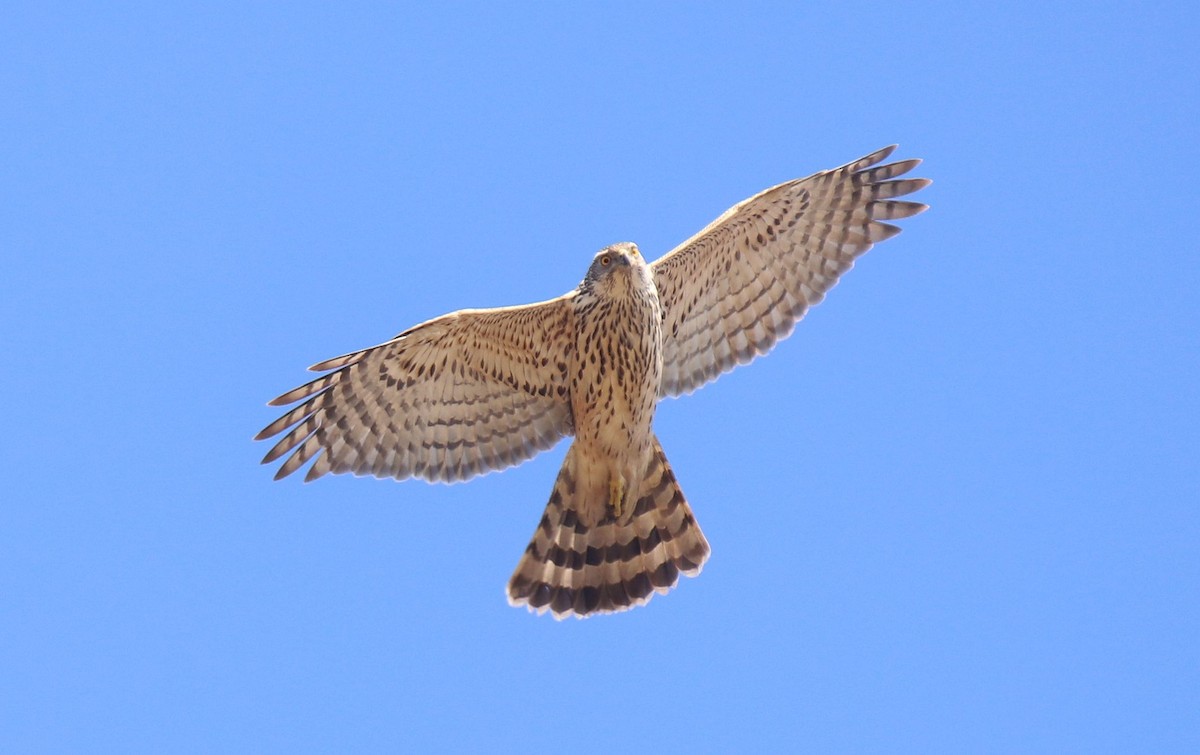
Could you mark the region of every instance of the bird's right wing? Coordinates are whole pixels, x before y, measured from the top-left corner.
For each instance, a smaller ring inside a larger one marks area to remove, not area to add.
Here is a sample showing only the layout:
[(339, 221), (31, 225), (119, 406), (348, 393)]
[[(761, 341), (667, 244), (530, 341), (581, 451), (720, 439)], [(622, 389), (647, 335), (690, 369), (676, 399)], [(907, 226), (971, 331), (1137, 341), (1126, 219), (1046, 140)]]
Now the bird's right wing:
[(517, 464), (550, 447), (571, 431), (566, 358), (573, 334), (572, 293), (550, 301), (515, 307), (455, 312), (416, 326), (384, 344), (315, 364), (311, 371), (333, 371), (272, 400), (273, 407), (303, 401), (257, 434), (258, 441), (286, 432), (262, 461), (268, 464), (290, 453), (275, 478), (287, 476), (315, 457), (305, 481), (333, 472), (402, 479), (414, 476), (429, 480), (454, 481)]
[(894, 199), (925, 188), (931, 181), (921, 178), (893, 180), (920, 164), (918, 159), (877, 166), (893, 152), (894, 145), (832, 170), (775, 186), (734, 206), (702, 231), (651, 265), (664, 311), (664, 362), (661, 395), (672, 396), (690, 392), (734, 367), (767, 352), (779, 340), (787, 336), (808, 308), (818, 303), (859, 255), (899, 232), (900, 228), (881, 221), (910, 217), (928, 208), (925, 204)]

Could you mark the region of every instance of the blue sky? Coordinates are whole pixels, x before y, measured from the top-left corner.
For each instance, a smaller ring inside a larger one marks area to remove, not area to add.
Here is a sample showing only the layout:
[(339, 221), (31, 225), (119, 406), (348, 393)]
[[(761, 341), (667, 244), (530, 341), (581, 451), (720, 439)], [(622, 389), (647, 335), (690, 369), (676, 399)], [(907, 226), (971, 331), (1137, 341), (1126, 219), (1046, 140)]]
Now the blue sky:
[[(729, 4), (562, 6), (113, 3), (15, 3), (3, 11), (0, 332), (9, 363), (3, 373), (5, 486), (0, 522), (0, 750), (160, 752), (527, 750), (532, 748), (885, 752), (1194, 752), (1200, 749), (1200, 304), (1200, 253), (1195, 238), (1200, 16), (1181, 4)], [(342, 477), (274, 483), (251, 436), (278, 413), (264, 402), (304, 379), (307, 364), (376, 342), (446, 310), (541, 300), (573, 288), (600, 246), (631, 239), (656, 258), (740, 199), (772, 184), (840, 164), (894, 141), (936, 183), (920, 196), (933, 207), (868, 255), (772, 355), (658, 411), (657, 432), (715, 553), (701, 577), (627, 615), (561, 623), (507, 607), (502, 590), (539, 517), (567, 444), (515, 469), (451, 487)]]

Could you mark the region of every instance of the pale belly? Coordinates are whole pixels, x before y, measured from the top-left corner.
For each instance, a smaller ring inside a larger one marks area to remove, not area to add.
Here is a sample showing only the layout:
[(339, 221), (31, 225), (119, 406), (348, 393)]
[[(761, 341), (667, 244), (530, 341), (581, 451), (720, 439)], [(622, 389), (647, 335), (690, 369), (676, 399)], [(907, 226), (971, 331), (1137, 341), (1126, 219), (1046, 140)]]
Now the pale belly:
[(581, 484), (590, 491), (588, 498), (604, 501), (619, 515), (632, 512), (653, 446), (652, 424), (657, 403), (662, 370), (661, 335), (657, 310), (648, 305), (644, 308), (615, 307), (590, 320), (591, 332), (581, 331), (577, 338), (576, 360), (573, 371), (571, 397)]

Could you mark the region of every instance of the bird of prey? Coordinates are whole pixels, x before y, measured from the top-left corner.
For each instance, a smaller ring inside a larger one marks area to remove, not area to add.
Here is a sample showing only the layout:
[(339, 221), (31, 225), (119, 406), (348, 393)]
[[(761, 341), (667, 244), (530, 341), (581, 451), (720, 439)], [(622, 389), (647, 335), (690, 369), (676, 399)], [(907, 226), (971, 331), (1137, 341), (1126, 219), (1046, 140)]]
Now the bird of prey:
[(289, 476), (311, 460), (306, 482), (332, 472), (452, 482), (519, 463), (574, 435), (535, 533), (506, 588), (509, 603), (560, 618), (623, 611), (671, 589), (681, 574), (697, 576), (711, 552), (652, 428), (656, 405), (662, 398), (685, 394), (770, 350), (872, 245), (896, 235), (900, 229), (886, 222), (922, 213), (927, 205), (898, 199), (930, 184), (924, 178), (900, 178), (920, 163), (915, 159), (883, 164), (895, 145), (830, 170), (777, 185), (737, 204), (691, 238), (654, 262), (647, 262), (634, 243), (618, 243), (598, 251), (579, 287), (555, 299), (521, 306), (461, 310), (424, 322), (382, 344), (317, 363), (309, 369), (325, 374), (270, 401), (274, 407), (301, 402), (258, 434), (260, 440), (284, 433), (262, 463), (286, 457), (275, 478)]

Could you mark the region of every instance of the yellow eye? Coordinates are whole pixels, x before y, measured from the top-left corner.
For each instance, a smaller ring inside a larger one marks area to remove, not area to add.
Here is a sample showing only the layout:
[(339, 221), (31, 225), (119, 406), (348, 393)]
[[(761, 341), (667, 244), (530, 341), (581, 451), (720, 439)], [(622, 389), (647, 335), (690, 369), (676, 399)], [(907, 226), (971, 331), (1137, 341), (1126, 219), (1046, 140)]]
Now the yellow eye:
[(601, 258), (601, 264), (604, 266), (608, 266), (611, 262), (610, 256), (606, 255)]

